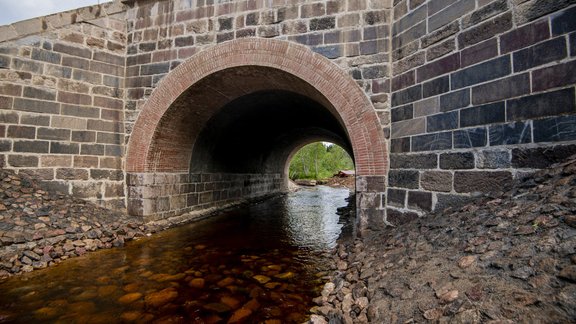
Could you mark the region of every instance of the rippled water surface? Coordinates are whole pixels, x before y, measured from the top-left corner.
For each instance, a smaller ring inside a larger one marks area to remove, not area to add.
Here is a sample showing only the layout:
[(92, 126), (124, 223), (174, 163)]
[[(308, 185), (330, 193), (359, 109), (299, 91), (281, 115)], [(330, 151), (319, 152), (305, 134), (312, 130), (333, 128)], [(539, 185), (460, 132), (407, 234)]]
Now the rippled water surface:
[(299, 323), (305, 320), (313, 298), (317, 296), (329, 266), (329, 260), (325, 252), (335, 245), (341, 229), (335, 209), (345, 205), (348, 190), (320, 186), (255, 204), (198, 222), (165, 231), (148, 238), (129, 243), (126, 247), (101, 251), (68, 261), (56, 267), (13, 278), (0, 284), (0, 322), (15, 322), (108, 323), (125, 322), (148, 323), (225, 323), (230, 322), (259, 323)]

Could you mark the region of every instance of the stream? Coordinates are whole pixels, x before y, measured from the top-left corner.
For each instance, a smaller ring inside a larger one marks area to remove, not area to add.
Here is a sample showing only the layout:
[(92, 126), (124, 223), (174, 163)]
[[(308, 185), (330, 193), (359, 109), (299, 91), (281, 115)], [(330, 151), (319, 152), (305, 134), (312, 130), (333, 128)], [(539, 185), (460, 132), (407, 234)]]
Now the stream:
[(130, 242), (123, 247), (99, 251), (61, 263), (57, 266), (14, 277), (0, 283), (0, 323), (121, 323), (301, 323), (307, 319), (309, 309), (313, 306), (312, 299), (319, 295), (331, 267), (330, 250), (335, 247), (342, 228), (335, 210), (346, 205), (349, 190), (318, 186), (228, 211), (206, 219), (161, 232), (149, 237)]

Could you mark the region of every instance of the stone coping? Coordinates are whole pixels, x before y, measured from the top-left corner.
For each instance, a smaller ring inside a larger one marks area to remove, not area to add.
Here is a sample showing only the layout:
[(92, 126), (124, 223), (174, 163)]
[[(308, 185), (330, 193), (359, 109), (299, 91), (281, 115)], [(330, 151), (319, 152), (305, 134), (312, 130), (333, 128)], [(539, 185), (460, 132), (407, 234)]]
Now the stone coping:
[(80, 22), (94, 20), (100, 18), (110, 16), (119, 13), (125, 12), (127, 8), (125, 1), (115, 0), (115, 1), (98, 5), (94, 5), (66, 11), (45, 16), (33, 18), (13, 23), (14, 24), (0, 26), (0, 43), (31, 35), (54, 30), (73, 24)]

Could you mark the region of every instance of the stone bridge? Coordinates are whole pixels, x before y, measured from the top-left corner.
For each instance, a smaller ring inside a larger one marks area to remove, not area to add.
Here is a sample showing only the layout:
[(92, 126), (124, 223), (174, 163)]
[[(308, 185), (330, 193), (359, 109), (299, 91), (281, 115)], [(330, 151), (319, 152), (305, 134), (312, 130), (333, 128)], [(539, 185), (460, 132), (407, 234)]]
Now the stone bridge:
[(45, 180), (48, 187), (153, 220), (162, 219), (286, 191), (288, 159), (303, 145), (319, 140), (338, 143), (353, 156), (357, 171), (357, 204), (361, 225), (398, 224), (426, 213), (460, 203), (481, 192), (497, 189), (515, 178), (576, 153), (576, 1), (504, 0), (119, 0), (0, 27), (0, 165)]

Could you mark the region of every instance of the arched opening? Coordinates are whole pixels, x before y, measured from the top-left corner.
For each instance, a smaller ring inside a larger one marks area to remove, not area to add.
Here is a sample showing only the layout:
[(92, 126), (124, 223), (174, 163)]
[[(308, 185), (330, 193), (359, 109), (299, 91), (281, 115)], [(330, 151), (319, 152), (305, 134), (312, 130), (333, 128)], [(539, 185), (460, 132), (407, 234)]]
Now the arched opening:
[(291, 181), (303, 180), (327, 181), (337, 177), (350, 177), (352, 181), (355, 173), (354, 163), (349, 151), (339, 145), (330, 142), (320, 141), (314, 141), (295, 150), (287, 162), (288, 168), (288, 176)]
[(331, 141), (353, 153), (359, 177), (363, 175), (361, 191), (382, 193), (387, 164), (385, 143), (378, 119), (368, 98), (351, 78), (325, 58), (300, 45), (270, 39), (245, 39), (225, 43), (200, 53), (185, 62), (165, 77), (143, 107), (130, 138), (126, 163), (129, 191), (128, 204), (130, 213), (150, 220), (182, 214), (195, 209), (217, 207), (236, 200), (258, 197), (285, 190), (287, 181), (286, 164), (295, 149), (312, 140)]

